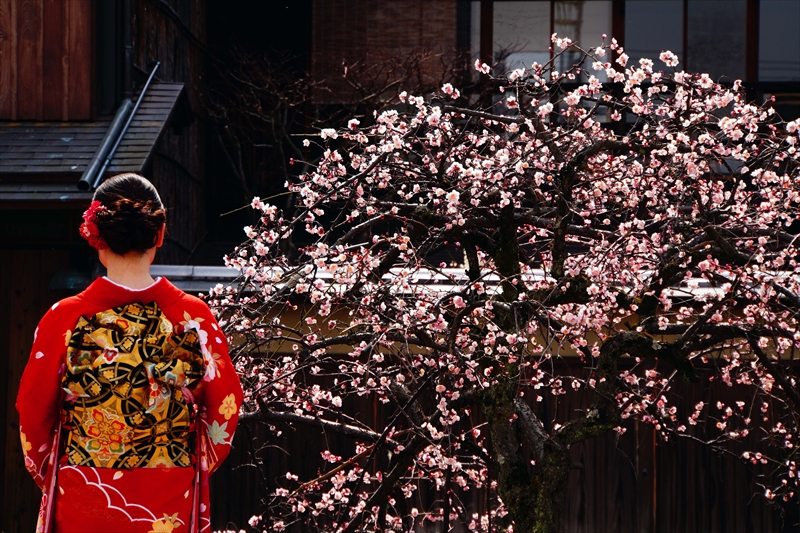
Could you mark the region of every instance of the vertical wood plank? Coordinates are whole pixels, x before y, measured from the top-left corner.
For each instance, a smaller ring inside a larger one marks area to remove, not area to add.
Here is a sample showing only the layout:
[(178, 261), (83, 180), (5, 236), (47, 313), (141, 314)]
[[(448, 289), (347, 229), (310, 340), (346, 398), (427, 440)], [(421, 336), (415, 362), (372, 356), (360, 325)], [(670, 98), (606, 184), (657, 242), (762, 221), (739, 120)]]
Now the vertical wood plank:
[(688, 52), (688, 4), (689, 0), (683, 0), (682, 7), (682, 61), (684, 66), (688, 67), (690, 59)]
[[(612, 20), (611, 37), (615, 38), (620, 45), (624, 47), (625, 45), (625, 4), (625, 0), (612, 0)], [(617, 56), (617, 50), (612, 51), (611, 60), (616, 60)]]
[(17, 116), (17, 17), (17, 0), (0, 0), (0, 119), (16, 120)]
[[(133, 63), (137, 65), (143, 65), (142, 58), (145, 40), (144, 37), (142, 9), (139, 0), (131, 0), (132, 35), (133, 57)], [(132, 76), (134, 85), (137, 78), (135, 71)]]
[[(10, 320), (9, 306), (5, 303), (9, 302), (11, 287), (10, 256), (13, 252), (9, 250), (1, 250), (0, 254), (3, 258), (0, 262), (0, 302), (5, 302), (0, 307), (0, 353), (4, 354), (0, 359), (0, 376), (4, 376), (0, 381), (0, 479), (6, 479), (6, 469), (8, 465), (6, 449), (6, 442), (5, 433), (9, 431), (9, 426), (7, 422), (8, 400), (10, 383), (5, 378), (8, 374), (8, 358), (5, 354), (9, 353), (11, 339), (9, 334)], [(0, 513), (0, 531), (11, 531), (6, 520), (7, 513)], [(0, 502), (5, 502), (4, 483), (0, 483)]]
[(148, 66), (150, 62), (158, 60), (158, 33), (157, 28), (159, 15), (155, 9), (147, 5), (148, 1), (140, 0), (140, 4), (143, 4), (143, 16), (141, 22), (144, 35), (144, 39), (142, 43), (143, 47), (143, 57), (140, 65), (144, 67)]
[(626, 17), (625, 12), (625, 0), (612, 0), (612, 29), (611, 37), (615, 38), (620, 45), (620, 46), (625, 46), (625, 21)]
[(482, 62), (491, 65), (494, 63), (493, 48), (494, 44), (493, 39), (494, 18), (493, 4), (492, 0), (481, 0), (480, 7), (480, 58)]
[(5, 302), (7, 313), (9, 327), (6, 373), (3, 377), (6, 382), (5, 469), (3, 473), (2, 528), (3, 533), (25, 533), (34, 531), (41, 492), (25, 469), (19, 438), (18, 425), (18, 415), (15, 408), (16, 397), (22, 372), (28, 360), (34, 332), (40, 319), (52, 303), (67, 295), (55, 293), (49, 289), (49, 283), (56, 271), (68, 264), (69, 252), (65, 250), (3, 250), (4, 276), (9, 276), (14, 283), (4, 282), (9, 284), (8, 298)]
[(64, 46), (65, 12), (70, 2), (65, 2), (61, 0), (44, 0), (43, 13), (43, 67), (42, 116), (43, 120), (62, 120), (64, 90), (64, 58), (66, 50)]
[(653, 426), (637, 422), (635, 426), (636, 430), (636, 457), (637, 483), (636, 490), (637, 526), (636, 530), (642, 533), (656, 533), (656, 481), (657, 477), (656, 462), (656, 436)]
[(167, 16), (163, 13), (159, 13), (157, 19), (157, 23), (155, 27), (155, 32), (157, 36), (156, 60), (161, 62), (161, 66), (159, 70), (160, 78), (165, 81), (174, 81), (173, 72), (174, 74), (174, 63), (175, 59), (170, 52), (171, 36), (174, 30), (174, 23), (171, 19), (167, 20)]
[(93, 89), (92, 85), (93, 73), (93, 51), (92, 47), (93, 29), (93, 0), (70, 0), (69, 19), (67, 23), (69, 27), (68, 45), (69, 65), (68, 73), (69, 87), (69, 120), (88, 120), (92, 118), (93, 106)]
[(62, 35), (62, 47), (63, 51), (62, 56), (62, 84), (61, 119), (65, 121), (69, 120), (69, 106), (70, 84), (70, 57), (69, 53), (70, 33), (71, 8), (72, 2), (64, 2), (64, 27)]
[(21, 0), (18, 13), (18, 99), (17, 103), (18, 119), (41, 120), (42, 106), (41, 94), (42, 88), (42, 16), (43, 0)]
[(8, 510), (3, 520), (7, 523), (5, 531), (13, 532), (34, 531), (38, 504), (37, 498), (38, 488), (25, 470), (18, 432), (18, 415), (14, 406), (19, 383), (24, 366), (27, 362), (34, 329), (39, 319), (40, 296), (38, 287), (40, 279), (41, 259), (35, 251), (27, 250), (10, 252), (11, 275), (15, 282), (12, 288), (8, 303), (11, 320), (10, 329), (11, 340), (8, 353), (8, 372), (5, 378), (8, 382), (7, 399), (7, 416), (6, 451), (9, 457), (4, 479), (4, 498), (3, 507)]

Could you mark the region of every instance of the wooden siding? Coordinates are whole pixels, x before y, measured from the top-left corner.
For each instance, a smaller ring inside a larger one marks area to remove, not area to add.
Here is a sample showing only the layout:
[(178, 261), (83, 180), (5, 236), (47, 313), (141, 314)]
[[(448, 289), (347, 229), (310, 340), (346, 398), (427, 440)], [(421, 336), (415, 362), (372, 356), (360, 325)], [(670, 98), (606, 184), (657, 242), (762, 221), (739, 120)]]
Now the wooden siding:
[(192, 162), (185, 157), (193, 153), (191, 148), (192, 136), (187, 130), (180, 134), (170, 128), (156, 147), (153, 154), (151, 172), (154, 184), (159, 191), (168, 215), (167, 230), (164, 246), (157, 252), (157, 261), (161, 264), (187, 264), (191, 262), (194, 250), (204, 236), (206, 216), (204, 184), (192, 173)]
[(0, 0), (0, 119), (13, 120), (91, 120), (93, 113), (93, 70), (94, 0)]
[(55, 272), (68, 262), (69, 252), (65, 250), (17, 250), (1, 249), (3, 267), (0, 271), (0, 300), (3, 304), (0, 308), (0, 339), (3, 349), (0, 366), (0, 420), (7, 429), (0, 440), (0, 471), (2, 475), (0, 486), (0, 530), (4, 533), (29, 533), (35, 530), (38, 503), (41, 493), (24, 466), (18, 431), (18, 416), (14, 406), (21, 374), (27, 362), (34, 331), (40, 319), (51, 304), (67, 295), (48, 290), (48, 286)]
[[(674, 438), (666, 442), (656, 437), (652, 426), (628, 421), (622, 436), (612, 433), (577, 444), (571, 450), (573, 461), (581, 466), (570, 472), (561, 527), (562, 533), (791, 533), (799, 530), (797, 511), (782, 518), (780, 509), (766, 502), (758, 475), (768, 474), (767, 469), (751, 469), (738, 457), (720, 455), (708, 447), (688, 439)], [(313, 479), (326, 469), (319, 455), (328, 446), (333, 454), (345, 456), (352, 453), (354, 441), (336, 434), (298, 425), (294, 429), (281, 425), (282, 435), (277, 437), (258, 422), (250, 421), (240, 425), (234, 440), (234, 449), (228, 461), (212, 479), (212, 529), (225, 529), (232, 524), (242, 528), (249, 517), (262, 512), (259, 499), (286, 485), (285, 474), (290, 471), (304, 479)], [(676, 394), (682, 399), (677, 405), (680, 413), (691, 412), (695, 403), (702, 400), (712, 407), (719, 400), (731, 406), (737, 399), (746, 399), (748, 391), (706, 380), (696, 384), (676, 384)], [(550, 425), (553, 421), (562, 423), (590, 405), (590, 394), (584, 391), (556, 397), (547, 395), (540, 404), (533, 400), (539, 391), (528, 389), (525, 394), (537, 414)], [(393, 412), (367, 398), (348, 398), (341, 410), (378, 430), (384, 427)], [(466, 507), (468, 515), (486, 510), (486, 492), (482, 490), (463, 491), (453, 483), (452, 492)], [(425, 490), (424, 485), (410, 504), (398, 498), (398, 508), (431, 504), (437, 495)], [(754, 430), (749, 437), (732, 448), (735, 453), (759, 448), (760, 433)], [(468, 533), (463, 514), (457, 524), (451, 521), (452, 533)], [(417, 532), (441, 533), (441, 523), (428, 523)], [(471, 415), (474, 424), (481, 424), (484, 420), (476, 408)], [(303, 525), (295, 524), (287, 530), (291, 533), (303, 533)], [(581, 372), (579, 363), (573, 360), (575, 372)], [(713, 429), (715, 419), (706, 423)]]
[(182, 83), (195, 120), (167, 130), (154, 151), (151, 164), (145, 174), (157, 187), (168, 210), (168, 229), (164, 247), (158, 251), (157, 262), (164, 264), (186, 264), (192, 261), (193, 252), (205, 235), (206, 171), (204, 101), (207, 56), (206, 41), (206, 2), (198, 0), (132, 0), (133, 40), (133, 61), (137, 81), (141, 84), (155, 61), (162, 63), (156, 75), (161, 82)]

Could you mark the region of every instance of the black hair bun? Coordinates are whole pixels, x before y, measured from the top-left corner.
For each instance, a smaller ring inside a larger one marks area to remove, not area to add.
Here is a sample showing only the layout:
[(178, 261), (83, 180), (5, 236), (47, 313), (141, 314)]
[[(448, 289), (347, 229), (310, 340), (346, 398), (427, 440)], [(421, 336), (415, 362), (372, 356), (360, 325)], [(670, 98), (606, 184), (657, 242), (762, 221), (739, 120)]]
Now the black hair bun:
[(110, 178), (101, 184), (95, 192), (94, 199), (100, 201), (107, 209), (97, 218), (96, 222), (100, 235), (113, 253), (120, 255), (124, 255), (132, 251), (142, 253), (156, 245), (159, 231), (166, 221), (165, 211), (155, 187), (146, 179), (136, 174), (122, 174)]

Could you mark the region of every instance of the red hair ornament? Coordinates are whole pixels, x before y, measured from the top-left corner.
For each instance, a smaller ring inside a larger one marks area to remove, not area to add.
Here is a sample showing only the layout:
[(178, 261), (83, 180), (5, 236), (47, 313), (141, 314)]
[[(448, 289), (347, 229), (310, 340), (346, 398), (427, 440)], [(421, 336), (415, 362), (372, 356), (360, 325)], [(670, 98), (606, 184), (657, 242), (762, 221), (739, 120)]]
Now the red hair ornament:
[(88, 208), (83, 214), (83, 222), (80, 227), (80, 233), (83, 238), (87, 240), (92, 247), (98, 250), (107, 248), (108, 246), (104, 239), (100, 235), (96, 222), (98, 213), (104, 212), (107, 208), (100, 202), (94, 199)]

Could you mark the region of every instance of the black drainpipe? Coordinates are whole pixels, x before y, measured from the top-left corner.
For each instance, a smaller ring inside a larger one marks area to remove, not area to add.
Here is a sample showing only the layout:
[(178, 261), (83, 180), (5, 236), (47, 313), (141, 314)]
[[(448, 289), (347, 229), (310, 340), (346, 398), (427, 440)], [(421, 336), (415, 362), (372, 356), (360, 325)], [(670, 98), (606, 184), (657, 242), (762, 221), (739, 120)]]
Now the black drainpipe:
[(84, 191), (92, 189), (99, 169), (107, 158), (111, 149), (125, 124), (133, 104), (130, 99), (125, 99), (118, 109), (95, 154), (77, 184), (78, 189)]
[(93, 158), (77, 184), (78, 190), (88, 190), (94, 188), (95, 178), (98, 174), (98, 169), (107, 158), (115, 140), (119, 137), (126, 120), (132, 107), (133, 88), (132, 75), (133, 49), (132, 44), (132, 11), (131, 0), (122, 0), (121, 5), (120, 22), (122, 37), (122, 101)]
[(140, 105), (161, 63), (157, 61), (135, 104), (131, 110), (131, 99), (125, 99), (117, 112), (99, 147), (77, 185), (80, 190), (94, 190), (99, 185), (104, 173), (118, 148)]

